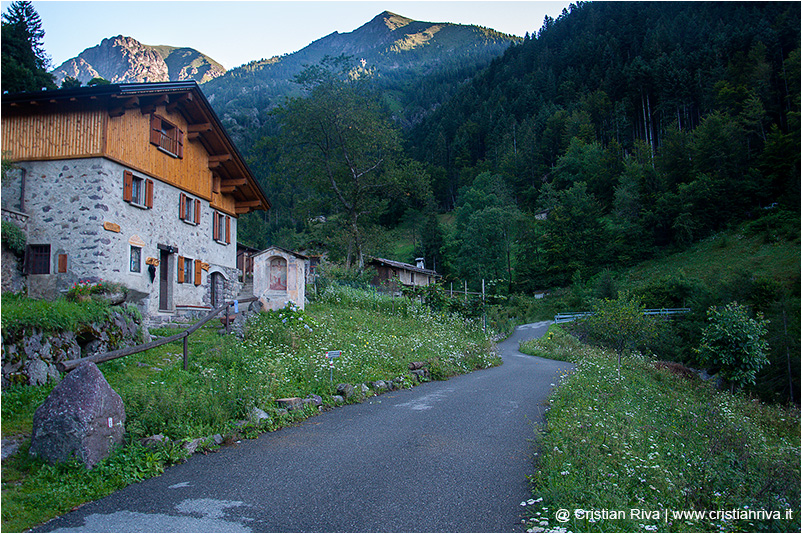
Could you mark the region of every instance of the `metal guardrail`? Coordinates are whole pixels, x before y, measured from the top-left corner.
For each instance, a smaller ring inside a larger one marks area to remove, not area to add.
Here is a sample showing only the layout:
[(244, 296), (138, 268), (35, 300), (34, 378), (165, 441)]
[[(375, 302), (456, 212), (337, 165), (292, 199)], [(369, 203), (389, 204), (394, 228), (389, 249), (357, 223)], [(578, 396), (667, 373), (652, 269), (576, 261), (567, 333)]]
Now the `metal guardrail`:
[[(56, 365), (59, 370), (63, 372), (68, 372), (85, 362), (101, 363), (147, 350), (166, 344), (183, 339), (183, 367), (186, 371), (188, 367), (188, 337), (194, 332), (225, 310), (231, 307), (238, 307), (239, 304), (248, 303), (258, 300), (255, 296), (241, 300), (225, 302), (225, 304), (211, 311), (207, 316), (184, 331), (174, 335), (137, 346), (113, 351), (102, 354), (57, 363)], [(229, 321), (227, 319), (225, 324), (227, 332), (229, 327)], [(229, 314), (227, 311), (226, 315), (228, 318)]]
[[(681, 314), (692, 312), (690, 308), (663, 308), (661, 309), (650, 309), (644, 310), (643, 314), (653, 316), (658, 315), (665, 315), (663, 316)], [(555, 315), (554, 322), (557, 323), (564, 323), (573, 321), (593, 314), (590, 312), (568, 312), (566, 313), (559, 313)]]

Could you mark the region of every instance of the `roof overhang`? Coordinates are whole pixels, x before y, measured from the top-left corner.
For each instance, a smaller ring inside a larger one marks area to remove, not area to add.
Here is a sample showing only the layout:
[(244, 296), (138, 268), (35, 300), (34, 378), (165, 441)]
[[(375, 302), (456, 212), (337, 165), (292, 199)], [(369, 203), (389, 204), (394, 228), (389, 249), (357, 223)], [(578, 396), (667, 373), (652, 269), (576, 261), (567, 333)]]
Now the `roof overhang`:
[(220, 178), (221, 192), (234, 197), (237, 214), (271, 208), (270, 203), (251, 171), (196, 82), (192, 81), (98, 85), (92, 86), (2, 95), (2, 113), (44, 112), (50, 107), (61, 107), (67, 104), (88, 104), (105, 108), (111, 117), (120, 116), (128, 112), (152, 113), (158, 106), (165, 105), (168, 111), (180, 113), (187, 123), (187, 139), (201, 144), (209, 155), (209, 169)]

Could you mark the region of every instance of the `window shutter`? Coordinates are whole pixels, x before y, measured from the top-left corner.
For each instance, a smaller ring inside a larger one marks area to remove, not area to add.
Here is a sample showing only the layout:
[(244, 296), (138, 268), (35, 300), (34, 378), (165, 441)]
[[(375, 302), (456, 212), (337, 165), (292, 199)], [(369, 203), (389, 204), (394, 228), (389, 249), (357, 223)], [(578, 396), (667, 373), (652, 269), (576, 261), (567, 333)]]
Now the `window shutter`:
[(195, 212), (194, 222), (197, 224), (201, 223), (200, 222), (201, 214), (201, 205), (200, 200), (196, 199), (194, 202)]
[(202, 262), (199, 258), (194, 261), (194, 285), (197, 286), (201, 285), (201, 280)]
[(123, 200), (127, 202), (132, 202), (133, 198), (133, 174), (129, 171), (124, 171), (123, 175)]
[(151, 115), (150, 128), (150, 143), (160, 147), (161, 141), (161, 135), (162, 137), (161, 128), (162, 122), (160, 117), (154, 113)]
[(213, 213), (213, 239), (215, 240), (219, 240), (220, 231), (219, 226), (219, 218), (218, 214), (215, 210)]
[(186, 220), (187, 215), (186, 212), (186, 195), (182, 193), (180, 193), (179, 200), (179, 218), (182, 220)]
[(145, 206), (149, 209), (153, 207), (154, 186), (154, 182), (149, 179), (145, 181)]
[(226, 215), (225, 222), (225, 242), (229, 245), (231, 241), (230, 238), (230, 217)]
[(185, 278), (184, 265), (184, 257), (182, 256), (178, 256), (177, 263), (178, 261), (178, 270), (177, 268), (178, 277), (177, 282), (180, 283), (184, 283)]
[(184, 133), (183, 131), (177, 128), (176, 127), (177, 133), (177, 154), (178, 158), (183, 158)]
[(58, 257), (58, 263), (57, 268), (58, 268), (57, 272), (60, 273), (66, 273), (67, 271), (67, 254), (59, 254)]

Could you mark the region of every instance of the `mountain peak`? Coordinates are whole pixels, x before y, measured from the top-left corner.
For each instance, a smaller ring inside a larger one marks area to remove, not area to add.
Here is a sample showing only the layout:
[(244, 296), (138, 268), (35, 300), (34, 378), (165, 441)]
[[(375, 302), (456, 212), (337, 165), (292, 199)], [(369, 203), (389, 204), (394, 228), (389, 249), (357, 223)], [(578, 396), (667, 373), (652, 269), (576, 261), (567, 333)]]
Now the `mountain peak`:
[(100, 44), (85, 50), (78, 56), (66, 61), (52, 72), (55, 76), (57, 83), (61, 83), (66, 77), (72, 77), (84, 83), (95, 77), (101, 77), (113, 83), (120, 83), (170, 81), (192, 79), (202, 83), (223, 74), (225, 70), (219, 63), (195, 50), (164, 45), (154, 46), (144, 44), (132, 37), (120, 35), (102, 39)]
[(374, 21), (379, 21), (382, 23), (391, 31), (398, 29), (411, 23), (413, 20), (388, 11), (384, 11), (376, 17), (375, 16)]

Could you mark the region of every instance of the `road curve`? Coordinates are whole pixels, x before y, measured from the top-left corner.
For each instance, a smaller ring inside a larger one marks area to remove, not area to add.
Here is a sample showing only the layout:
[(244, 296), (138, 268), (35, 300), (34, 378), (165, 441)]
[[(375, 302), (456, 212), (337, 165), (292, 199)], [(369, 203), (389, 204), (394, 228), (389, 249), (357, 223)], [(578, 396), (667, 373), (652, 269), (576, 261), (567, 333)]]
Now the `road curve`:
[(40, 532), (520, 532), (520, 502), (530, 497), (526, 475), (532, 472), (534, 425), (542, 421), (546, 399), (562, 370), (570, 369), (570, 364), (524, 355), (517, 351), (519, 340), (543, 335), (550, 322), (519, 326), (511, 337), (498, 345), (504, 365), (375, 397), (357, 405), (344, 406), (308, 420), (298, 426), (263, 435), (208, 455), (195, 455), (186, 462), (168, 469), (163, 475), (130, 486), (34, 529)]

